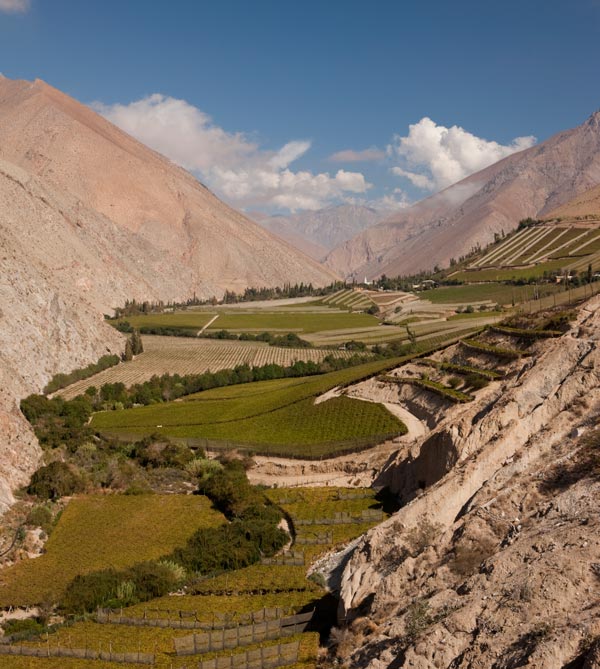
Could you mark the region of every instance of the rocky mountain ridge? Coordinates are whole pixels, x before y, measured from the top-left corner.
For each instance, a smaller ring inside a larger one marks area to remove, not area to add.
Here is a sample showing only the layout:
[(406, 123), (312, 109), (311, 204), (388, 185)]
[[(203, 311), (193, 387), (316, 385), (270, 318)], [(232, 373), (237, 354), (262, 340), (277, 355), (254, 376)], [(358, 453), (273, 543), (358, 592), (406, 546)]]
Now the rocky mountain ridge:
[(583, 218), (592, 217), (596, 219), (600, 219), (600, 185), (583, 192), (578, 195), (572, 200), (547, 214), (548, 218), (556, 217), (557, 218)]
[(600, 112), (595, 112), (579, 127), (562, 132), (531, 148), (514, 154), (428, 198), (391, 216), (336, 248), (326, 258), (326, 264), (341, 275), (372, 278), (385, 274), (389, 276), (405, 275), (432, 268), (436, 265), (448, 266), (452, 257), (457, 259), (478, 245), (482, 247), (493, 241), (495, 233), (508, 232), (515, 228), (520, 220), (527, 217), (542, 217), (600, 183)]

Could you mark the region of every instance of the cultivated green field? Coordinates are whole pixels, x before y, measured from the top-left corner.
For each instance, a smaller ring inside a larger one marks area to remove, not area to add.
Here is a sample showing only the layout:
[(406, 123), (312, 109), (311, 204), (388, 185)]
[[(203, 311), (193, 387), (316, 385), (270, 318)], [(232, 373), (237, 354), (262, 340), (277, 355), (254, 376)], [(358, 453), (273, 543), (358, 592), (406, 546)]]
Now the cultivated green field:
[(173, 437), (211, 440), (217, 442), (233, 442), (232, 445), (246, 445), (262, 452), (315, 456), (334, 453), (365, 444), (370, 444), (404, 432), (406, 427), (381, 405), (340, 396), (315, 405), (314, 398), (327, 390), (392, 366), (395, 361), (378, 361), (323, 375), (298, 379), (285, 379), (248, 384), (235, 388), (224, 388), (191, 395), (186, 400), (120, 411), (100, 412), (93, 417), (92, 426), (98, 430), (125, 435), (146, 434), (157, 432)]
[(205, 326), (217, 315), (216, 320), (210, 324), (208, 331), (229, 330), (235, 332), (270, 332), (277, 333), (286, 332), (309, 333), (327, 330), (374, 326), (379, 322), (376, 317), (363, 313), (353, 313), (329, 309), (315, 313), (292, 308), (281, 307), (278, 311), (263, 309), (250, 310), (230, 309), (221, 309), (210, 312), (195, 310), (134, 316), (124, 318), (134, 327), (168, 327), (199, 330)]
[(159, 558), (181, 545), (197, 528), (217, 525), (225, 521), (221, 514), (213, 510), (207, 498), (200, 496), (170, 495), (144, 495), (134, 496), (112, 495), (80, 496), (69, 503), (47, 543), (45, 554), (34, 560), (25, 560), (0, 572), (0, 606), (21, 606), (56, 600), (70, 581), (77, 575), (112, 566), (119, 568), (129, 566), (140, 561)]
[[(490, 283), (477, 283), (468, 285), (446, 286), (436, 288), (423, 293), (423, 298), (427, 299), (436, 304), (444, 304), (461, 303), (466, 304), (487, 301), (504, 305), (511, 305), (514, 296), (515, 303), (531, 299), (534, 295), (532, 286), (515, 286), (492, 282)], [(564, 290), (564, 287), (548, 284), (539, 287), (540, 294), (550, 294)], [(464, 275), (470, 276), (480, 273), (465, 272)]]
[(550, 260), (530, 267), (522, 268), (508, 267), (484, 269), (472, 271), (465, 271), (452, 274), (451, 278), (461, 281), (469, 282), (488, 281), (508, 281), (533, 278), (541, 278), (547, 273), (551, 273), (556, 271), (568, 264), (569, 260)]
[(233, 368), (244, 363), (255, 368), (268, 364), (288, 366), (299, 360), (318, 362), (329, 355), (336, 357), (349, 357), (353, 353), (341, 350), (323, 350), (311, 348), (294, 348), (270, 346), (262, 342), (254, 342), (143, 335), (144, 352), (132, 360), (114, 366), (99, 373), (70, 385), (57, 393), (70, 400), (91, 386), (98, 388), (107, 383), (124, 383), (127, 387), (147, 381), (156, 375), (171, 374), (188, 375)]

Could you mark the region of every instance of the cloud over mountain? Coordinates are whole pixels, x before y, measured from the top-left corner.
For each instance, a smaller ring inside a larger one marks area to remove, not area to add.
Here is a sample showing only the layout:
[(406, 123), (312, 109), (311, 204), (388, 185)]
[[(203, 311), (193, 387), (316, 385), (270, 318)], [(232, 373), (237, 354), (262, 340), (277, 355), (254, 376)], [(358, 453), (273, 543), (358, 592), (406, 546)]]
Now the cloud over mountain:
[(116, 104), (108, 105), (98, 102), (92, 104), (93, 108), (119, 127), (180, 165), (198, 174), (209, 186), (239, 207), (258, 206), (266, 208), (284, 208), (293, 211), (301, 209), (318, 209), (335, 200), (343, 199), (350, 194), (363, 194), (370, 188), (362, 173), (339, 170), (333, 175), (326, 172), (317, 174), (307, 170), (295, 171), (289, 167), (312, 147), (308, 140), (292, 140), (276, 151), (265, 150), (241, 132), (231, 133), (216, 125), (206, 113), (184, 100), (158, 94), (154, 94), (128, 104)]
[(387, 148), (387, 154), (393, 160), (399, 160), (402, 164), (392, 167), (392, 172), (398, 176), (408, 179), (413, 185), (423, 190), (436, 191), (455, 183), (476, 172), (518, 151), (529, 148), (535, 144), (536, 138), (532, 136), (518, 137), (507, 145), (481, 138), (456, 125), (449, 128), (437, 124), (427, 116), (418, 122), (410, 125), (408, 135), (404, 136), (395, 135), (391, 144)]

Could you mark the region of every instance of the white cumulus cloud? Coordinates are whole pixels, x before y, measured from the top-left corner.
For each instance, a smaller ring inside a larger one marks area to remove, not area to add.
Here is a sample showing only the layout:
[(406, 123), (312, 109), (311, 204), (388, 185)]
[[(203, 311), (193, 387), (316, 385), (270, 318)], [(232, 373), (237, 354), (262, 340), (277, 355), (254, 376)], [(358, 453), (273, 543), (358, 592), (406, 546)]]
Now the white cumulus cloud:
[(318, 209), (333, 201), (347, 198), (349, 193), (365, 193), (371, 186), (361, 173), (340, 170), (334, 175), (293, 170), (289, 166), (311, 149), (311, 142), (306, 140), (290, 141), (276, 151), (265, 150), (243, 133), (227, 131), (215, 124), (206, 113), (185, 101), (158, 94), (154, 94), (128, 104), (113, 104), (93, 103), (92, 107), (122, 129), (183, 167), (194, 172), (213, 189), (237, 206), (243, 207), (256, 206), (289, 210)]
[(400, 160), (401, 164), (392, 168), (392, 173), (408, 179), (419, 188), (432, 191), (446, 187), (518, 151), (531, 147), (537, 141), (534, 136), (516, 137), (510, 144), (504, 145), (478, 137), (458, 126), (447, 127), (437, 124), (428, 117), (424, 117), (418, 123), (410, 125), (408, 135), (404, 136), (395, 135), (392, 142), (387, 149), (388, 156), (395, 160)]
[(29, 10), (30, 6), (30, 0), (0, 0), (0, 12), (13, 13), (23, 13)]

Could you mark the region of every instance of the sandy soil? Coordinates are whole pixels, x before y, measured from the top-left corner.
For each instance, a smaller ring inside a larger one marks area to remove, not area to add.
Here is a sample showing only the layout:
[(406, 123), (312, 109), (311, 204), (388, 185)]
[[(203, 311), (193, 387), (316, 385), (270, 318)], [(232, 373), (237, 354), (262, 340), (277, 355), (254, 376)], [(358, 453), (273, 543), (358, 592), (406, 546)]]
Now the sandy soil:
[(361, 452), (324, 460), (307, 460), (261, 456), (254, 456), (255, 465), (248, 472), (249, 481), (253, 484), (282, 487), (323, 486), (356, 486), (367, 487), (372, 484), (382, 467), (394, 452), (399, 451), (401, 440), (387, 441), (373, 448)]

